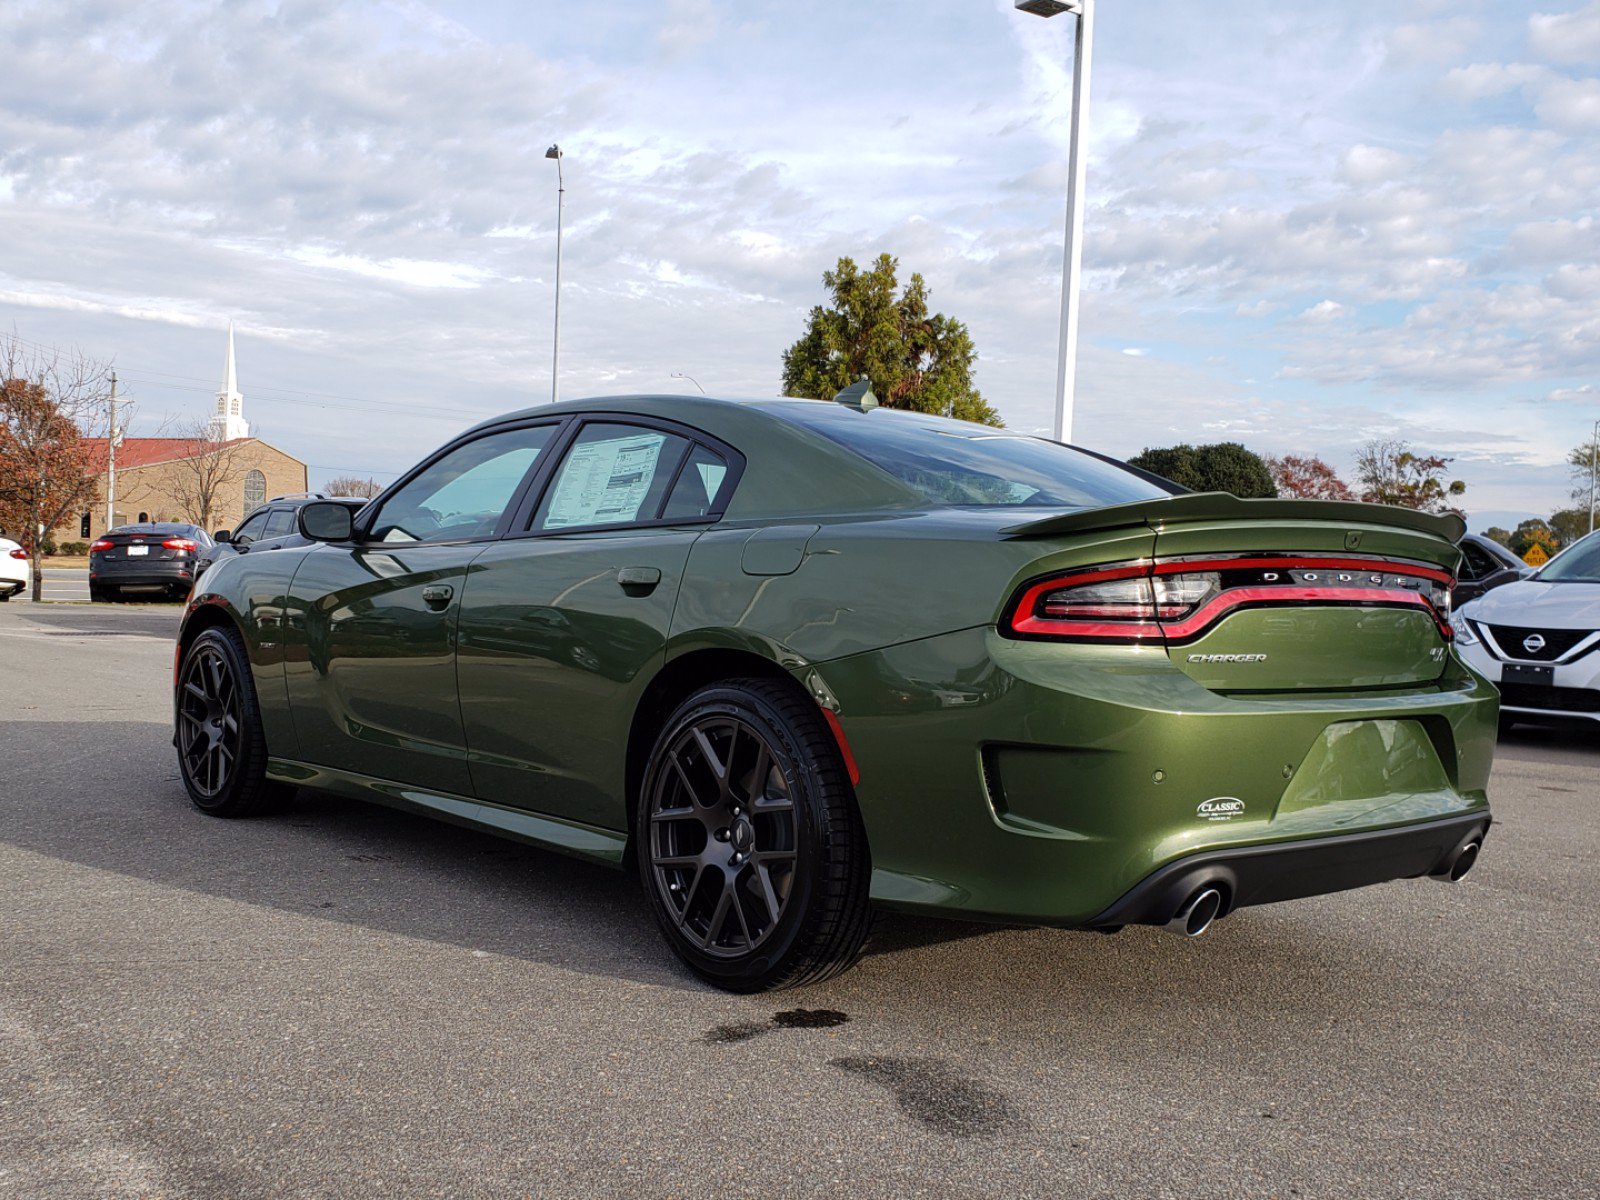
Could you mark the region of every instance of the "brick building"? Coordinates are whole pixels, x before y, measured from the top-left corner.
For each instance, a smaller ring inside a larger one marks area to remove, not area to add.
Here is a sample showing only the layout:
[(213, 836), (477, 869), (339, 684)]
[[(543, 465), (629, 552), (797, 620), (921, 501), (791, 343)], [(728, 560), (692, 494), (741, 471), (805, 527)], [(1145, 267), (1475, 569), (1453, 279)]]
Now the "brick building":
[[(115, 510), (108, 525), (108, 472), (102, 473), (93, 504), (77, 517), (52, 532), (55, 541), (91, 540), (110, 527), (144, 520), (197, 522), (201, 514), (191, 510), (198, 480), (207, 478), (214, 501), (209, 521), (212, 530), (236, 527), (246, 514), (270, 497), (308, 490), (307, 464), (250, 434), (242, 414), (243, 398), (237, 387), (233, 331), (230, 325), (223, 388), (217, 395), (216, 411), (203, 437), (157, 438), (121, 438), (116, 448)], [(107, 462), (107, 439), (92, 439), (88, 442), (99, 463)]]

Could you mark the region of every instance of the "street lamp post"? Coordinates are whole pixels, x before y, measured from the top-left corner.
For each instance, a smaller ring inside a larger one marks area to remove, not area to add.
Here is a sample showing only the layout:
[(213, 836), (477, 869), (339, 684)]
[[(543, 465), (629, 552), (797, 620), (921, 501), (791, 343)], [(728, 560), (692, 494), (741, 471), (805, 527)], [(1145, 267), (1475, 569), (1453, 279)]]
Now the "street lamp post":
[(1016, 9), (1046, 18), (1069, 12), (1077, 15), (1069, 143), (1069, 180), (1067, 201), (1054, 439), (1064, 442), (1071, 440), (1078, 337), (1084, 195), (1086, 180), (1086, 160), (1084, 149), (1089, 107), (1094, 9), (1095, 0), (1015, 0)]
[(551, 400), (554, 404), (559, 399), (559, 360), (562, 245), (562, 230), (564, 207), (564, 175), (562, 167), (563, 153), (558, 145), (552, 144), (546, 152), (545, 157), (555, 161), (558, 173), (558, 213), (556, 237), (555, 281)]
[(1600, 420), (1596, 420), (1592, 429), (1591, 440), (1591, 484), (1589, 502), (1589, 533), (1594, 533), (1596, 526), (1596, 502), (1597, 480), (1600, 480), (1600, 450)]
[(685, 380), (693, 384), (699, 390), (702, 395), (706, 395), (705, 389), (698, 382), (694, 377), (682, 372), (671, 372), (671, 378)]

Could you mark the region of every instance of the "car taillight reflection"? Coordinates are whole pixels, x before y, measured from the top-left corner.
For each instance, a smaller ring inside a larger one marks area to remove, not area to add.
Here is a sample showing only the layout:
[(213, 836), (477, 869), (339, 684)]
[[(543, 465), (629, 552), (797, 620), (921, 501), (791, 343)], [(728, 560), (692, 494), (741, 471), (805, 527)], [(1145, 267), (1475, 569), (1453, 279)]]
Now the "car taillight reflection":
[(29, 556), (27, 551), (19, 547), (9, 552), (10, 557), (17, 559), (26, 560)]
[(115, 543), (108, 539), (103, 538), (94, 542), (90, 547), (90, 553), (111, 549)]
[(197, 544), (194, 540), (181, 538), (168, 538), (161, 543), (165, 549), (192, 552), (197, 549)]

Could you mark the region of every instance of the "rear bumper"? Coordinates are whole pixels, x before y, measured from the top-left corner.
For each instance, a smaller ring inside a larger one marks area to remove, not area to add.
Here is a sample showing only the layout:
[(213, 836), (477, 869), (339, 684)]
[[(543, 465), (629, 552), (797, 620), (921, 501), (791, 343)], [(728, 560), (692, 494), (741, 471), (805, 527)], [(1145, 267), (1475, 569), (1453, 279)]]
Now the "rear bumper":
[(1130, 924), (1163, 925), (1172, 920), (1188, 899), (1206, 887), (1218, 887), (1224, 898), (1222, 915), (1239, 908), (1325, 894), (1399, 879), (1438, 874), (1447, 869), (1466, 844), (1483, 841), (1491, 823), (1488, 810), (1404, 827), (1196, 854), (1171, 863), (1150, 875), (1087, 924), (1092, 928), (1114, 929)]
[(1307, 874), (1304, 895), (1429, 872), (1429, 830), (1455, 820), (1473, 827), (1488, 824), (1487, 783), (1496, 739), (1498, 698), (1492, 685), (1448, 659), (1435, 683), (1407, 688), (1329, 693), (1224, 694), (1204, 688), (1173, 665), (1161, 649), (1009, 642), (986, 630), (970, 630), (826, 663), (796, 673), (812, 694), (831, 695), (861, 774), (856, 791), (873, 858), (873, 897), (889, 907), (1016, 923), (1078, 927), (1119, 923), (1106, 914), (1176, 864), (1238, 863), (1238, 904), (1287, 898), (1296, 866), (1255, 865), (1259, 847), (1272, 863), (1296, 863), (1285, 847), (1358, 845), (1339, 840), (1373, 834), (1379, 862), (1340, 861)]
[(90, 566), (89, 579), (94, 583), (115, 586), (170, 586), (191, 584), (194, 578), (193, 560), (169, 560), (152, 562), (116, 563)]

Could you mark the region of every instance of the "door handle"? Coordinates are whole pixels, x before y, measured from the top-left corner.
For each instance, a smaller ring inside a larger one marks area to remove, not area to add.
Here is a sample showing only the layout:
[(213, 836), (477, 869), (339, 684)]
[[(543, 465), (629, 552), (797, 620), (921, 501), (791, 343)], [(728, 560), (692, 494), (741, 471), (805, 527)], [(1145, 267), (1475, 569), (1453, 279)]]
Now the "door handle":
[(425, 603), (435, 609), (441, 609), (448, 605), (453, 595), (453, 588), (445, 584), (426, 585), (422, 590), (422, 597)]
[(630, 595), (648, 595), (661, 582), (661, 571), (656, 567), (623, 567), (617, 572), (616, 582)]

